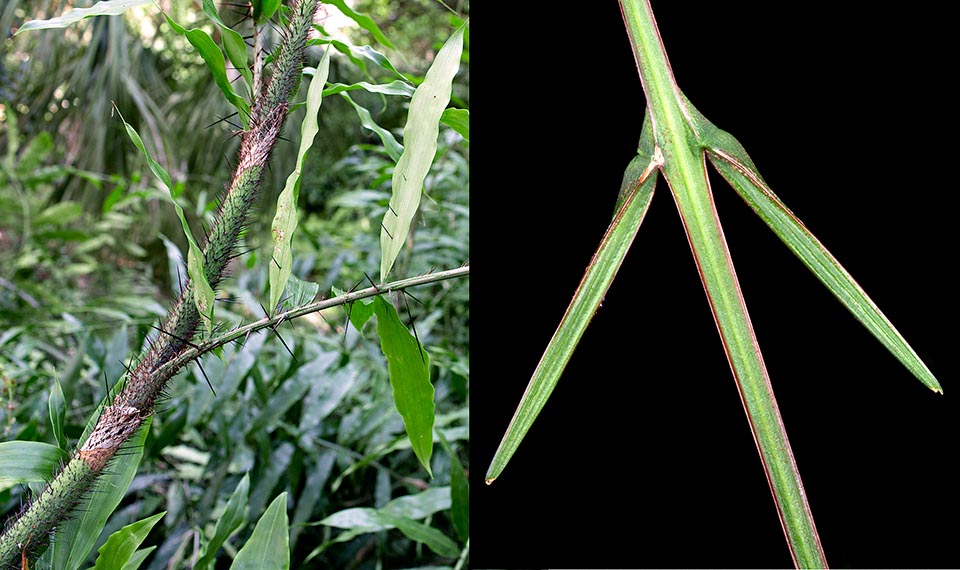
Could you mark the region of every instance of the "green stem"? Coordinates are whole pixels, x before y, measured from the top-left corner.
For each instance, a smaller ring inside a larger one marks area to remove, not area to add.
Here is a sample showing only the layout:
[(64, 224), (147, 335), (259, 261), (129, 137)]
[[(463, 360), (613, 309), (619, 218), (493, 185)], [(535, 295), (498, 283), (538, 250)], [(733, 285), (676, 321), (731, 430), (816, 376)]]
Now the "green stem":
[(649, 2), (645, 0), (620, 0), (621, 9), (632, 44), (654, 126), (655, 143), (661, 148), (664, 158), (663, 170), (680, 213), (739, 390), (795, 564), (800, 567), (826, 567), (826, 561), (800, 478), (741, 292), (715, 207), (706, 173), (704, 152), (672, 73)]

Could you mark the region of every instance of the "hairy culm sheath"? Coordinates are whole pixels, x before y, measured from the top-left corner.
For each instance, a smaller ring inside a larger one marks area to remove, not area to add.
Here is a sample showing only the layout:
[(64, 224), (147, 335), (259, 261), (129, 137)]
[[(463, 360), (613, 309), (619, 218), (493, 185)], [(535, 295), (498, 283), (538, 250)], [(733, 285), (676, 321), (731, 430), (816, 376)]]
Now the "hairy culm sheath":
[[(107, 464), (153, 412), (156, 400), (169, 380), (179, 369), (166, 364), (191, 347), (191, 340), (199, 332), (202, 322), (194, 301), (194, 287), (188, 282), (154, 340), (139, 360), (139, 364), (127, 375), (121, 392), (103, 408), (91, 434), (45, 489), (25, 506), (19, 515), (8, 521), (0, 539), (0, 568), (20, 568), (25, 551), (29, 557), (41, 552), (60, 523), (71, 516), (86, 497)], [(275, 55), (273, 72), (254, 102), (248, 129), (243, 133), (237, 166), (203, 250), (204, 271), (211, 286), (215, 288), (224, 278), (226, 265), (234, 251), (240, 234), (261, 184), (262, 174), (288, 114), (288, 104), (299, 84), (307, 38), (317, 7), (317, 0), (301, 0), (292, 4), (283, 40)]]

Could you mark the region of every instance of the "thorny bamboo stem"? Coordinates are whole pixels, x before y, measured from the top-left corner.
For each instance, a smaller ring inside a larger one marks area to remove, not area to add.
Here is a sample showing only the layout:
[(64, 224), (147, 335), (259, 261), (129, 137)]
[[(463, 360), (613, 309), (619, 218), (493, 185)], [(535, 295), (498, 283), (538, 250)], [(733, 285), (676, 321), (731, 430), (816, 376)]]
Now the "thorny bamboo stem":
[[(202, 323), (193, 298), (195, 286), (188, 282), (179, 300), (170, 311), (162, 329), (171, 334), (160, 334), (142, 357), (138, 366), (127, 377), (124, 388), (110, 405), (104, 406), (92, 432), (71, 459), (43, 491), (22, 510), (0, 535), (0, 567), (17, 567), (22, 558), (32, 557), (43, 549), (58, 525), (76, 510), (114, 455), (153, 412), (156, 399), (170, 378), (189, 360), (182, 357)], [(203, 252), (204, 273), (213, 288), (225, 277), (225, 270), (261, 184), (262, 174), (287, 116), (289, 102), (299, 84), (308, 33), (312, 27), (318, 0), (301, 0), (291, 5), (289, 24), (276, 55), (271, 80), (262, 82), (262, 92), (256, 93), (248, 130), (243, 133), (238, 162), (216, 221), (209, 234)], [(169, 365), (175, 359), (178, 366)]]
[(398, 291), (413, 287), (469, 275), (470, 267), (465, 266), (459, 268), (436, 272), (396, 281), (379, 286), (350, 292), (328, 299), (319, 301), (241, 326), (222, 335), (197, 344), (195, 348), (190, 348), (184, 351), (174, 359), (166, 363), (158, 372), (162, 374), (166, 367), (178, 369), (187, 363), (210, 351), (263, 329), (275, 327), (284, 322), (315, 312), (393, 291)]

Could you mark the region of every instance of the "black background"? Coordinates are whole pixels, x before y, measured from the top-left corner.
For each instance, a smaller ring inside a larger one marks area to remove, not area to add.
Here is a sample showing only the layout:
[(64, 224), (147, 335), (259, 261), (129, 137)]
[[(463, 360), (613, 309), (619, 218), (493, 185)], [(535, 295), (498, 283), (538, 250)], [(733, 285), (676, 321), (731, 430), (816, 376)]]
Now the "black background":
[[(635, 151), (645, 101), (616, 1), (560, 6), (549, 2), (480, 5), (471, 24), (472, 200), (471, 565), (475, 567), (786, 567), (792, 565), (763, 472), (669, 189), (661, 180), (632, 250), (554, 394), (504, 473), (492, 487), (482, 484), (484, 473), (528, 381), (610, 219), (623, 170)], [(898, 10), (836, 3), (716, 2), (659, 1), (652, 4), (678, 83), (700, 112), (743, 143), (769, 185), (857, 279), (944, 384), (945, 396), (934, 394), (911, 376), (832, 296), (718, 177), (712, 180), (717, 206), (828, 560), (835, 567), (958, 567), (958, 429), (960, 387), (954, 355), (956, 217), (955, 92), (947, 86), (957, 69), (949, 28), (954, 17), (919, 1)]]

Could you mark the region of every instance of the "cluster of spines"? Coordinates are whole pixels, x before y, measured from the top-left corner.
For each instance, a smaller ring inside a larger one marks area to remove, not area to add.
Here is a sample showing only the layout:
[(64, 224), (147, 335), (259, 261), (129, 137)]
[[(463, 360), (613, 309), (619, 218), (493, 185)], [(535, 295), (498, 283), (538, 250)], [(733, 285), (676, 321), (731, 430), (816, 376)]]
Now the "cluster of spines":
[[(202, 323), (193, 299), (194, 289), (189, 280), (181, 290), (181, 295), (138, 364), (128, 372), (123, 388), (113, 401), (104, 406), (93, 430), (83, 445), (40, 494), (27, 504), (18, 516), (8, 521), (0, 539), (0, 567), (18, 567), (22, 556), (30, 556), (44, 547), (57, 526), (74, 512), (93, 487), (97, 478), (109, 462), (151, 414), (168, 381), (176, 371), (162, 366), (190, 346)], [(308, 34), (312, 25), (318, 0), (301, 0), (292, 4), (290, 20), (274, 62), (274, 72), (255, 103), (251, 114), (250, 127), (243, 135), (236, 169), (204, 248), (204, 269), (211, 286), (216, 287), (224, 278), (227, 264), (235, 248), (260, 185), (263, 172), (286, 119), (289, 100), (297, 88)]]

